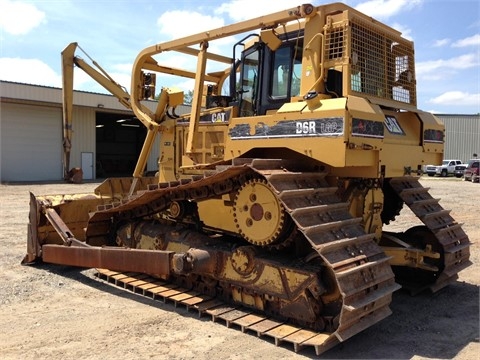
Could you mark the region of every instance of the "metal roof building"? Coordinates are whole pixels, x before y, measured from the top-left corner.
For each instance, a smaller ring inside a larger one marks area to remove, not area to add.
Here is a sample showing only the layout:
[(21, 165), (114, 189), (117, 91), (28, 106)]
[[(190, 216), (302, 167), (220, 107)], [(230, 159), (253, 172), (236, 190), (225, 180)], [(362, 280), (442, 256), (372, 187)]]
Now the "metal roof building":
[[(63, 179), (62, 157), (63, 153), (62, 138), (62, 90), (57, 88), (0, 81), (0, 182), (35, 181), (54, 181)], [(73, 137), (71, 153), (70, 167), (82, 167), (84, 180), (113, 176), (131, 176), (146, 135), (146, 129), (134, 116), (133, 112), (123, 106), (114, 96), (80, 91), (74, 91), (73, 104)], [(158, 168), (159, 140), (157, 138), (147, 164), (147, 171), (155, 172)], [(155, 111), (156, 101), (144, 102), (151, 110)], [(189, 107), (177, 108), (178, 114), (188, 111)]]
[(459, 159), (465, 162), (474, 157), (474, 153), (480, 156), (480, 114), (471, 115), (453, 114), (435, 114), (444, 123), (446, 135), (444, 159)]

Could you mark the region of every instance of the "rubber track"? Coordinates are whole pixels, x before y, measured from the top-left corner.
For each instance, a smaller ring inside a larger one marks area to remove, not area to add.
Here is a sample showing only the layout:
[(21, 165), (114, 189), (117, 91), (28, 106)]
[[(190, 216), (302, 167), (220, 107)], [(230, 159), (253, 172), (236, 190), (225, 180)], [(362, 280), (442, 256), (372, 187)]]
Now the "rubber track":
[[(431, 231), (434, 235), (442, 248), (444, 255), (444, 268), (438, 275), (435, 282), (428, 287), (432, 292), (436, 292), (457, 279), (459, 272), (472, 264), (469, 258), (470, 253), (469, 248), (471, 244), (468, 237), (462, 228), (461, 224), (457, 223), (450, 214), (450, 210), (445, 210), (439, 203), (439, 199), (433, 198), (429, 193), (429, 188), (424, 188), (415, 177), (400, 177), (390, 179), (390, 185), (413, 212)], [(424, 289), (416, 289), (417, 292)]]
[[(389, 306), (393, 292), (401, 287), (395, 282), (388, 258), (374, 240), (373, 234), (366, 234), (361, 223), (361, 218), (352, 218), (348, 210), (348, 203), (342, 203), (336, 194), (337, 188), (328, 186), (325, 179), (326, 173), (312, 172), (290, 172), (285, 169), (285, 162), (281, 160), (249, 159), (238, 159), (221, 171), (189, 182), (164, 184), (119, 204), (101, 208), (91, 217), (87, 231), (87, 236), (104, 236), (108, 233), (113, 215), (118, 218), (131, 219), (149, 215), (164, 210), (172, 199), (183, 199), (188, 197), (207, 198), (213, 188), (217, 195), (231, 191), (231, 187), (241, 186), (241, 182), (235, 185), (234, 179), (260, 175), (266, 179), (300, 230), (335, 277), (342, 302), (339, 316), (330, 320), (336, 330), (331, 333), (319, 333), (287, 324), (283, 324), (259, 315), (262, 319), (261, 324), (275, 324), (274, 328), (262, 330), (257, 326), (240, 325), (243, 331), (247, 329), (256, 331), (258, 335), (266, 335), (274, 338), (277, 345), (283, 341), (293, 343), (296, 352), (301, 346), (313, 346), (317, 354), (321, 353), (367, 328), (391, 314)], [(226, 319), (229, 312), (219, 314), (214, 311), (219, 305), (221, 309), (237, 310), (234, 306), (221, 304), (216, 300), (211, 300), (215, 307), (206, 309), (198, 308), (200, 315), (204, 313), (212, 315), (212, 321), (218, 318), (226, 320), (228, 325), (235, 322)], [(247, 315), (242, 312), (242, 320)], [(200, 300), (204, 297), (195, 294)], [(148, 289), (147, 293), (151, 295), (152, 291)], [(246, 312), (252, 310), (238, 310)]]

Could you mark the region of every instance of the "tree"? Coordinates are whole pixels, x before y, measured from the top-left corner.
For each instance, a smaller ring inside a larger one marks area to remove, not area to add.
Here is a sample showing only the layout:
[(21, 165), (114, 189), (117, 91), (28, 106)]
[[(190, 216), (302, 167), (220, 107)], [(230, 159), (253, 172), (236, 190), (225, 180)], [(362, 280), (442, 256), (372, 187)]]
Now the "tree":
[(184, 104), (187, 105), (191, 105), (193, 100), (193, 90), (188, 90), (188, 91), (184, 93)]

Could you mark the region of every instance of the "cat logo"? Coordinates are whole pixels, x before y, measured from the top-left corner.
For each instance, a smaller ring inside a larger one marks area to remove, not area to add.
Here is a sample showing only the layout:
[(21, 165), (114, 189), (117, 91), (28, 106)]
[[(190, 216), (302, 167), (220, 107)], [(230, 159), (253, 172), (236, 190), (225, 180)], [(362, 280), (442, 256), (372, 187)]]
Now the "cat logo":
[(216, 113), (212, 113), (211, 116), (211, 121), (214, 122), (225, 122), (227, 119), (226, 113), (224, 112), (218, 112)]

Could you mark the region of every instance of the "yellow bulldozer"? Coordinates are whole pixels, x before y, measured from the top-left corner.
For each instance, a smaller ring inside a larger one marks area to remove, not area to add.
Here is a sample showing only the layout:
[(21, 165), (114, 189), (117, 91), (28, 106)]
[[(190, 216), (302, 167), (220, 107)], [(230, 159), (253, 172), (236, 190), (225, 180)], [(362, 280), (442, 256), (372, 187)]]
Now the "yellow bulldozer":
[[(63, 51), (65, 169), (68, 170), (72, 123), (73, 68), (78, 65), (113, 93), (147, 127), (147, 135), (132, 178), (109, 178), (91, 194), (31, 196), (27, 255), (23, 263), (45, 262), (98, 269), (103, 278), (153, 297), (163, 297), (258, 334), (294, 344), (295, 349), (311, 346), (319, 354), (390, 315), (391, 296), (401, 285), (413, 292), (427, 290), (435, 292), (457, 279), (457, 273), (469, 265), (469, 239), (460, 226), (418, 180), (424, 164), (442, 162), (445, 128), (434, 115), (417, 109), (413, 43), (393, 29), (341, 3), (318, 6), (305, 5), (148, 47), (137, 54), (132, 71), (130, 95), (103, 71), (94, 71), (74, 54), (77, 46), (74, 42)], [(190, 114), (176, 115), (175, 108), (184, 103), (184, 93), (164, 86), (155, 98), (159, 73), (195, 80)], [(385, 231), (384, 226), (395, 220), (406, 204), (423, 224), (397, 233)], [(146, 162), (156, 137), (160, 137), (159, 171), (156, 177), (143, 177)], [(193, 69), (179, 69), (162, 65), (162, 56), (173, 53), (197, 62)], [(236, 39), (230, 54), (215, 53), (215, 42), (228, 36)], [(142, 100), (157, 98), (156, 111), (148, 109)]]

